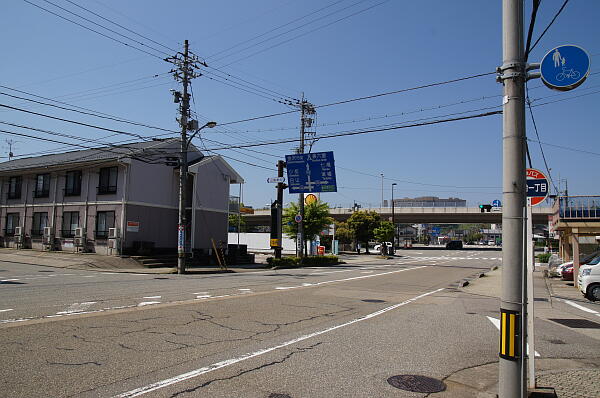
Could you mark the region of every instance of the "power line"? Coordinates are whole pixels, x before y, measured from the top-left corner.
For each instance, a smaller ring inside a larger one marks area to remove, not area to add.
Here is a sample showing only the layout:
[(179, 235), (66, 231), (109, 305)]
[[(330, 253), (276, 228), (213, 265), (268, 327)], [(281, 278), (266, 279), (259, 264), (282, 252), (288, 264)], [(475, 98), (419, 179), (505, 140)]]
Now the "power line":
[(162, 57), (156, 55), (150, 52), (132, 45), (121, 40), (115, 38), (91, 28), (73, 20), (45, 8), (28, 0), (22, 0), (31, 5), (47, 12), (58, 17), (81, 27), (85, 29), (93, 32), (99, 35), (141, 52), (154, 57), (162, 60)]
[(2, 107), (39, 116), (52, 119), (70, 123), (97, 129), (116, 133), (130, 136), (138, 138), (143, 140), (147, 140), (148, 138), (136, 133), (132, 133), (125, 131), (106, 128), (85, 123), (53, 116), (40, 113), (27, 110), (3, 104), (0, 104), (0, 107)]
[[(486, 117), (503, 113), (501, 111), (492, 111), (473, 115), (444, 119), (412, 124), (369, 130), (353, 131), (341, 133), (335, 133), (327, 135), (322, 135), (318, 138), (322, 139), (338, 137), (356, 135), (373, 133), (385, 131), (395, 130), (413, 127), (417, 127), (442, 123)], [(291, 138), (289, 139), (274, 141), (269, 141), (232, 146), (228, 146), (215, 148), (211, 148), (211, 150), (219, 150), (235, 148), (253, 147), (257, 146), (274, 145), (301, 141), (297, 138)]]
[(600, 153), (586, 150), (569, 147), (540, 141), (539, 140), (527, 139), (528, 141), (533, 142), (539, 143), (543, 145), (553, 147), (570, 151), (588, 154), (598, 156), (600, 156)]
[(565, 7), (569, 1), (570, 0), (565, 0), (563, 4), (551, 21), (541, 34), (540, 36), (535, 42), (532, 46), (530, 50), (531, 51), (536, 47), (539, 42), (558, 17)]
[(391, 0), (385, 0), (378, 3), (353, 13), (333, 21), (310, 30), (302, 33), (290, 38), (275, 44), (263, 49), (250, 54), (221, 66), (222, 67), (228, 66), (248, 58), (264, 52), (279, 46), (296, 39), (332, 25), (367, 11), (380, 5), (390, 1)]
[(145, 39), (151, 42), (176, 53), (177, 51), (152, 39), (138, 33), (128, 28), (100, 15), (99, 14), (88, 9), (70, 0), (64, 0), (69, 3), (90, 13), (106, 21), (127, 31)]

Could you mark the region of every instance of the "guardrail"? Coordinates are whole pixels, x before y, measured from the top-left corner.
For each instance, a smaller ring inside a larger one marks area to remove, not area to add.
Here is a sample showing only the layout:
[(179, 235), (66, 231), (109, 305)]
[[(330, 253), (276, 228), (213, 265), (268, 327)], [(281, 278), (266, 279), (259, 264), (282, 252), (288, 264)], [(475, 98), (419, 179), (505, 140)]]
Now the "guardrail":
[(554, 211), (554, 215), (560, 219), (567, 219), (571, 220), (576, 219), (580, 220), (587, 219), (593, 219), (600, 220), (600, 195), (579, 195), (577, 196), (560, 196), (556, 199), (553, 207)]

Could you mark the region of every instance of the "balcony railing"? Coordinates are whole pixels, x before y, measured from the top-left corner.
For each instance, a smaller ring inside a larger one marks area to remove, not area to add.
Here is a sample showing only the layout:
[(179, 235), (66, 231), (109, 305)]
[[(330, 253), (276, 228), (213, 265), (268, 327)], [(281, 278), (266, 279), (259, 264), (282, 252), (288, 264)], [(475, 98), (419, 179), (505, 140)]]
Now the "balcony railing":
[(559, 196), (554, 204), (554, 209), (555, 217), (567, 220), (596, 220), (600, 221), (600, 195), (588, 195), (586, 196)]

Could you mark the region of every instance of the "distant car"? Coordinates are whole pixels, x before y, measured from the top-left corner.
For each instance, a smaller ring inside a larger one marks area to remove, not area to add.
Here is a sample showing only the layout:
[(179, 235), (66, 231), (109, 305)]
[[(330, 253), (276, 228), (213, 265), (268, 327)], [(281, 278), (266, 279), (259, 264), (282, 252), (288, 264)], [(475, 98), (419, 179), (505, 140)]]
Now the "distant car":
[(462, 249), (463, 247), (463, 242), (459, 240), (454, 240), (456, 241), (451, 241), (446, 244), (446, 249), (456, 250), (457, 249)]
[[(390, 242), (385, 242), (382, 244), (384, 244), (387, 250), (386, 249), (386, 253), (391, 253), (392, 249), (392, 243)], [(377, 252), (380, 252), (381, 250), (381, 244), (378, 244), (374, 246), (374, 250)]]
[(495, 245), (495, 241), (493, 240), (489, 240), (487, 244), (489, 245), (487, 246), (491, 246)]
[[(564, 262), (549, 270), (550, 276), (555, 276), (562, 277), (562, 273), (565, 268), (573, 265), (573, 260), (568, 262)], [(580, 256), (580, 265), (587, 264), (595, 258), (600, 256), (600, 251), (596, 251), (592, 253), (584, 256)]]
[(561, 273), (562, 279), (568, 281), (572, 281), (574, 280), (573, 271), (573, 265), (571, 262), (571, 264), (564, 267)]

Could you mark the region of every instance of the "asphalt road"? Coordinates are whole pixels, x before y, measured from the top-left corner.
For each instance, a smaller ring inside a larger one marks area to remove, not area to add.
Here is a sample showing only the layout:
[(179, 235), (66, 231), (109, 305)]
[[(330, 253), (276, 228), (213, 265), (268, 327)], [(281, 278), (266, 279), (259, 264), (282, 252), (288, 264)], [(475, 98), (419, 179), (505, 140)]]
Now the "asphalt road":
[[(465, 368), (497, 361), (498, 331), (490, 318), (498, 315), (498, 300), (488, 297), (456, 291), (457, 281), (500, 264), (500, 252), (430, 250), (406, 252), (410, 255), (387, 260), (371, 256), (351, 256), (343, 266), (216, 275), (163, 275), (113, 274), (55, 269), (0, 263), (0, 343), (3, 354), (0, 390), (3, 396), (18, 397), (185, 397), (418, 397), (426, 395), (397, 389), (385, 382), (390, 375), (417, 374), (439, 379)], [(586, 347), (597, 342), (591, 335), (573, 341), (575, 355), (587, 356)], [(552, 344), (540, 344), (541, 355), (551, 355)], [(550, 332), (568, 338), (561, 328)]]

